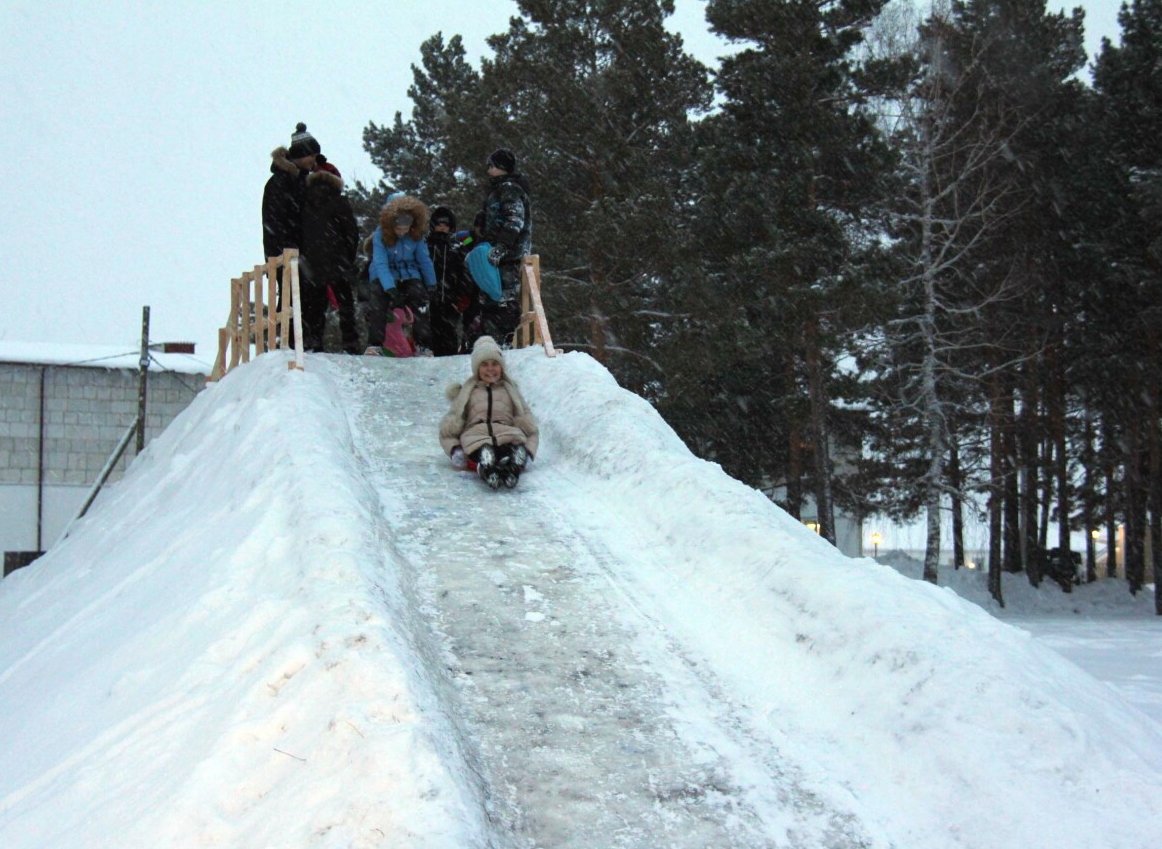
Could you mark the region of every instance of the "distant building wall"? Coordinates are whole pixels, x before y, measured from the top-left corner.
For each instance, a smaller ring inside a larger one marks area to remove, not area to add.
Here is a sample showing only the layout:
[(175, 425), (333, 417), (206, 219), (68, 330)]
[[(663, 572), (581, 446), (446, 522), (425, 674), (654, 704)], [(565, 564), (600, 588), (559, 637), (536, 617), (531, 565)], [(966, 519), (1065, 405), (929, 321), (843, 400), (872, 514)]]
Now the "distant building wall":
[[(0, 362), (0, 551), (46, 550), (59, 538), (81, 505), (119, 442), (136, 418), (138, 403), (138, 373), (132, 369)], [(158, 435), (189, 404), (205, 384), (203, 375), (152, 370), (148, 375), (146, 402), (146, 443)], [(134, 455), (132, 442), (109, 478), (110, 484), (120, 479)]]

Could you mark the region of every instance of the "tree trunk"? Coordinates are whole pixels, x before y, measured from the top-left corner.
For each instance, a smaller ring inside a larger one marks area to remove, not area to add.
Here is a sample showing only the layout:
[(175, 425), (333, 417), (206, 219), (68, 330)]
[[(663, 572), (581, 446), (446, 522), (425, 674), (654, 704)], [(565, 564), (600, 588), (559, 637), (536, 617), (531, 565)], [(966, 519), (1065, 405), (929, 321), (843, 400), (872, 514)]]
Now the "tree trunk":
[[(1105, 482), (1107, 557), (1106, 578), (1117, 578), (1117, 525), (1116, 520), (1118, 504), (1116, 502), (1117, 493), (1115, 464), (1113, 458), (1114, 430), (1108, 410), (1103, 420), (1103, 446), (1102, 451), (1104, 458)], [(1123, 550), (1123, 564), (1125, 554)]]
[(1043, 566), (1038, 533), (1038, 442), (1037, 433), (1038, 419), (1037, 412), (1039, 404), (1038, 397), (1037, 372), (1031, 361), (1026, 376), (1026, 391), (1020, 412), (1017, 445), (1020, 474), (1020, 495), (1021, 531), (1020, 540), (1021, 560), (1030, 584), (1038, 588), (1043, 577)]
[(827, 423), (827, 397), (821, 363), (821, 356), (818, 346), (818, 332), (817, 320), (813, 319), (807, 322), (804, 329), (804, 348), (808, 386), (810, 417), (815, 464), (814, 487), (820, 535), (834, 546), (836, 541), (831, 490), (831, 477)]
[(1097, 460), (1094, 442), (1095, 436), (1091, 409), (1087, 401), (1084, 413), (1084, 428), (1082, 454), (1083, 477), (1081, 498), (1082, 510), (1082, 522), (1085, 538), (1086, 552), (1085, 557), (1086, 583), (1093, 583), (1096, 579), (1096, 553), (1094, 505), (1095, 501), (1095, 477), (1097, 473)]
[(1125, 498), (1124, 546), (1125, 572), (1130, 593), (1135, 595), (1144, 586), (1144, 541), (1146, 508), (1141, 477), (1142, 461), (1140, 423), (1136, 420), (1131, 420), (1126, 422), (1125, 476), (1124, 484)]
[(1022, 571), (1020, 520), (1020, 502), (1017, 469), (1015, 424), (1013, 413), (1014, 401), (1011, 390), (1006, 381), (1002, 398), (1002, 412), (1004, 417), (1001, 431), (1002, 447), (1001, 457), (1003, 462), (1001, 484), (1003, 488), (1004, 544), (1004, 571), (1015, 573)]
[[(788, 513), (800, 522), (803, 496), (802, 489), (802, 459), (801, 454), (802, 438), (799, 415), (788, 405), (787, 419), (788, 423), (788, 466), (786, 476), (786, 496)], [(789, 355), (785, 360), (785, 369), (787, 393), (793, 392), (797, 385), (793, 360)]]
[(1162, 447), (1159, 443), (1159, 397), (1157, 387), (1152, 387), (1149, 393), (1149, 414), (1146, 418), (1144, 425), (1147, 431), (1149, 473), (1148, 480), (1149, 528), (1151, 575), (1155, 588), (1155, 606), (1157, 615), (1162, 615)]
[(953, 551), (953, 566), (955, 570), (965, 567), (964, 532), (963, 510), (964, 504), (958, 445), (954, 434), (950, 434), (948, 475), (951, 492), (951, 524)]
[(989, 527), (988, 584), (990, 595), (1003, 609), (1002, 570), (1002, 509), (1003, 447), (999, 420), (1002, 395), (998, 376), (994, 375), (989, 380), (989, 397), (990, 479), (988, 503)]

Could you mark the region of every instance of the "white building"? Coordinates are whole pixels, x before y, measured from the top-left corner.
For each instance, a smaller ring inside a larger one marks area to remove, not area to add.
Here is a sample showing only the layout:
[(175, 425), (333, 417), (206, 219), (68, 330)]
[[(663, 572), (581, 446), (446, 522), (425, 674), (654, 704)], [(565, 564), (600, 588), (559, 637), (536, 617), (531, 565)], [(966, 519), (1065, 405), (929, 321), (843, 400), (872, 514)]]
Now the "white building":
[[(104, 466), (138, 415), (140, 351), (99, 346), (10, 342), (0, 341), (0, 550), (5, 552), (6, 573), (52, 545), (60, 537), (85, 501)], [(191, 353), (151, 352), (146, 390), (146, 443), (165, 428), (204, 387), (211, 364), (199, 360)], [(109, 477), (110, 484), (120, 478), (135, 449), (133, 441)]]

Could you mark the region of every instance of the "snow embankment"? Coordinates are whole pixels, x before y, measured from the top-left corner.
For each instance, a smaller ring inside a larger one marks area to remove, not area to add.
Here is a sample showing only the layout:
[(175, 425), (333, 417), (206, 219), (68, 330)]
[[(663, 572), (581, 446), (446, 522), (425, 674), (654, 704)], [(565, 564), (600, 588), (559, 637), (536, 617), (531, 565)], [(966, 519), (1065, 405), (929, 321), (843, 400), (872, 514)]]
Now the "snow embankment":
[(51, 553), (0, 583), (0, 752), (0, 845), (8, 847), (120, 846), (466, 846), (479, 844), (480, 810), (434, 696), (405, 627), (409, 616), (392, 576), (376, 498), (357, 467), (340, 397), (316, 372), (288, 372), (284, 357), (268, 355), (208, 387)]
[(617, 388), (609, 373), (583, 354), (519, 360), (521, 387), (542, 420), (547, 440), (580, 470), (613, 483), (560, 492), (579, 522), (635, 568), (616, 576), (627, 592), (714, 670), (751, 712), (755, 728), (813, 775), (822, 796), (841, 794), (869, 828), (901, 847), (1141, 847), (1162, 844), (1162, 822), (1152, 819), (1154, 789), (1162, 778), (1162, 728), (1107, 686), (951, 591), (907, 578), (869, 559), (848, 559), (768, 500), (692, 454), (645, 401)]
[[(35, 565), (0, 582), (0, 752), (0, 845), (17, 849), (46, 846), (484, 846), (491, 841), (480, 789), (459, 748), (460, 730), (441, 692), (446, 683), (395, 568), (391, 537), (342, 411), (347, 399), (329, 367), (288, 373), (284, 356), (268, 354), (211, 387), (161, 436), (65, 540)], [(619, 389), (606, 371), (581, 353), (549, 360), (532, 350), (511, 355), (514, 372), (545, 429), (538, 465), (560, 464), (571, 482), (553, 494), (573, 528), (615, 555), (609, 577), (639, 610), (720, 682), (722, 695), (794, 767), (799, 783), (856, 814), (879, 847), (974, 847), (1053, 846), (1136, 849), (1162, 844), (1153, 798), (1162, 777), (1162, 729), (1098, 681), (951, 592), (908, 579), (871, 561), (847, 559), (762, 497), (691, 454), (645, 402)]]

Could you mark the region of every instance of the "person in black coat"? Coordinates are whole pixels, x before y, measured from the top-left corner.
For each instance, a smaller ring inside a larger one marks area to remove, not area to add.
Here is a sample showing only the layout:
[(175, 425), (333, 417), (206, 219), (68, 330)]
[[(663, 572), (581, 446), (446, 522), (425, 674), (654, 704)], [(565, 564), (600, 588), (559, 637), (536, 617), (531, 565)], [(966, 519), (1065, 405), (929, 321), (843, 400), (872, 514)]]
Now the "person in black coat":
[(355, 270), (359, 238), (358, 227), (352, 205), (346, 196), (342, 179), (330, 171), (320, 170), (307, 177), (302, 209), (302, 237), (300, 271), (300, 286), (304, 349), (322, 352), (329, 287), (334, 295), (338, 310), (344, 351), (353, 354), (361, 353), (355, 317), (352, 281)]
[(426, 240), (435, 271), (436, 283), (430, 294), (429, 311), (432, 347), (435, 356), (448, 356), (467, 352), (464, 342), (463, 316), (475, 293), (475, 287), (466, 270), (464, 256), (454, 235), (457, 220), (452, 210), (445, 206), (437, 206), (432, 210), (429, 233)]
[(306, 125), (299, 122), (289, 148), (279, 147), (272, 152), (271, 176), (265, 185), (262, 204), (264, 256), (268, 258), (280, 257), (286, 248), (300, 248), (302, 236), (301, 213), (307, 175), (315, 168), (317, 155), (321, 152), (319, 144), (306, 130)]
[(531, 251), (532, 225), (530, 191), (528, 180), (516, 170), (516, 159), (512, 151), (501, 148), (491, 153), (486, 163), (490, 180), (488, 194), (483, 204), (484, 222), (482, 228), (482, 239), (492, 245), (487, 261), (498, 268), (502, 289), (501, 300), (494, 301), (482, 293), (479, 299), (482, 332), (493, 337), (504, 345), (510, 345), (521, 316), (520, 293), (520, 275), (523, 258)]

